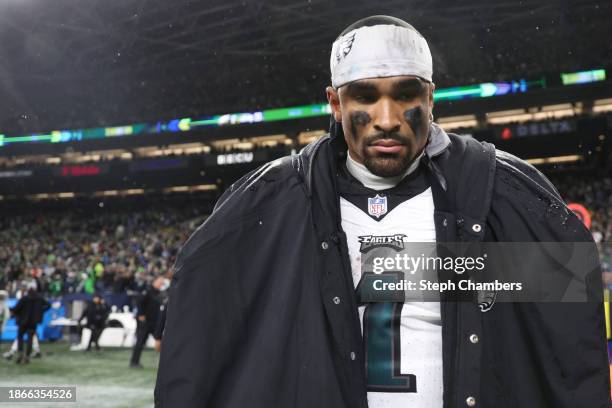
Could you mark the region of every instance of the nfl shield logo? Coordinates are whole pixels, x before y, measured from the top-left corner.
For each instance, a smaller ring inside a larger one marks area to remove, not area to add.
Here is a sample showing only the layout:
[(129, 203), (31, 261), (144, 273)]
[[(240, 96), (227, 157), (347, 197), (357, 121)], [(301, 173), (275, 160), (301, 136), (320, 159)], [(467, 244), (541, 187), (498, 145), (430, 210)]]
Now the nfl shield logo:
[(387, 197), (385, 196), (382, 197), (377, 194), (374, 198), (368, 198), (368, 213), (372, 216), (379, 218), (383, 215), (387, 213)]

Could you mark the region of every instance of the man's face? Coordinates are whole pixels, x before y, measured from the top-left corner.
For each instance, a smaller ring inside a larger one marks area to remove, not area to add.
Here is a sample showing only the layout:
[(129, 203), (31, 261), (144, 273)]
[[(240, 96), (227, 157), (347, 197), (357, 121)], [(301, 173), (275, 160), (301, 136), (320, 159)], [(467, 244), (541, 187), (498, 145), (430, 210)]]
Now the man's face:
[(397, 76), (385, 78), (377, 78), (358, 80), (340, 87), (337, 91), (330, 86), (326, 90), (329, 102), (336, 120), (341, 122), (350, 154), (354, 160), (365, 165), (374, 174), (383, 177), (392, 177), (403, 173), (426, 145), (429, 129), (429, 114), (433, 106), (433, 95), (434, 85), (414, 76)]

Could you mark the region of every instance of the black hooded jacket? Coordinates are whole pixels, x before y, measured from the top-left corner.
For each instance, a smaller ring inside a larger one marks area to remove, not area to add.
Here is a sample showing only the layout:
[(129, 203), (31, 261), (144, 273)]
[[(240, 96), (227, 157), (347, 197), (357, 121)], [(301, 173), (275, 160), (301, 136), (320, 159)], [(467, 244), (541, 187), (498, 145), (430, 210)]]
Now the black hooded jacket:
[[(367, 408), (363, 345), (345, 235), (342, 231), (335, 174), (338, 155), (346, 154), (346, 147), (340, 125), (332, 122), (330, 134), (310, 144), (298, 154), (270, 162), (241, 178), (219, 200), (212, 215), (193, 233), (178, 255), (168, 304), (166, 324), (155, 393), (155, 407), (242, 407)], [(511, 408), (597, 408), (610, 406), (610, 387), (602, 303), (500, 303), (484, 314), (474, 302), (441, 302), (443, 348), (444, 408), (466, 407), (468, 399), (480, 407)], [(434, 153), (423, 157), (423, 163), (433, 178), (434, 217), (437, 241), (513, 241), (570, 242), (591, 241), (590, 233), (564, 204), (553, 186), (534, 167), (485, 143), (444, 132), (433, 123), (429, 142)], [(476, 343), (469, 340), (474, 333), (480, 340)]]

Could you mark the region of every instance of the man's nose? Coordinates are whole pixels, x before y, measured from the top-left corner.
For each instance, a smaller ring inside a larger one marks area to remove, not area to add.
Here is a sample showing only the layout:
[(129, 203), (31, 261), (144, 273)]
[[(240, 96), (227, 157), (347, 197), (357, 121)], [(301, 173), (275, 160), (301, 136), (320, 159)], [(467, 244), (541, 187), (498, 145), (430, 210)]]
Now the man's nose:
[(389, 100), (383, 99), (378, 102), (377, 107), (376, 118), (374, 122), (374, 128), (378, 131), (387, 133), (396, 132), (400, 131), (401, 123), (398, 113), (394, 107), (394, 103)]

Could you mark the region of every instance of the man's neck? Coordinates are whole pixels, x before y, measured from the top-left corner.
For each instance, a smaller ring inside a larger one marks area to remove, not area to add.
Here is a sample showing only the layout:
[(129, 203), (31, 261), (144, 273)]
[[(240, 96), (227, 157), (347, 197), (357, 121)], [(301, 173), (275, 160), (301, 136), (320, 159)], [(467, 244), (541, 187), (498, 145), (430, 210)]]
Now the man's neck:
[(384, 177), (378, 176), (370, 172), (363, 164), (359, 163), (353, 159), (348, 151), (347, 152), (346, 167), (350, 174), (356, 179), (364, 185), (364, 186), (377, 191), (384, 190), (395, 187), (402, 180), (408, 175), (415, 171), (423, 154), (423, 152), (418, 156), (404, 172), (397, 176), (389, 177)]

